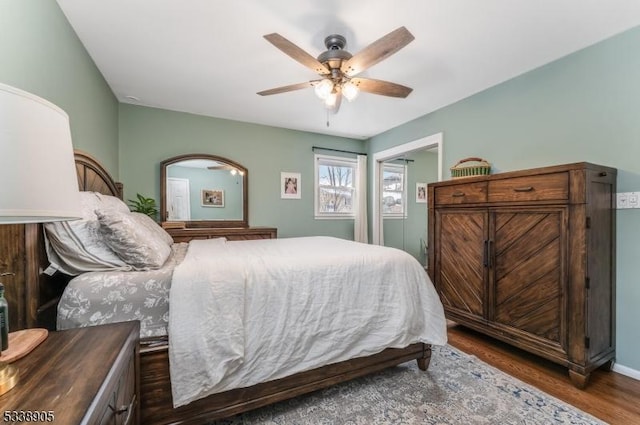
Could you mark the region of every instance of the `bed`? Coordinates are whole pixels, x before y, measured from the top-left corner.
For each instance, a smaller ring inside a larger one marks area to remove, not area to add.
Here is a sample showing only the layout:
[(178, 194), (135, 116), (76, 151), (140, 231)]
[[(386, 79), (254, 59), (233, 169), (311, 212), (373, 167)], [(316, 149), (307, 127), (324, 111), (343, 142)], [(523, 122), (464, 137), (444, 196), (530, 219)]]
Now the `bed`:
[[(270, 365), (282, 356), (269, 357), (265, 347), (273, 347), (279, 339), (283, 344), (293, 340), (290, 334), (282, 333), (264, 343), (255, 337), (248, 337), (243, 349), (255, 353), (239, 362), (247, 364), (238, 366), (231, 355), (222, 385), (205, 387), (192, 397), (175, 404), (169, 370), (169, 361), (186, 355), (179, 349), (201, 338), (188, 333), (195, 327), (200, 332), (216, 331), (214, 324), (225, 323), (225, 330), (243, 320), (242, 308), (262, 305), (255, 300), (265, 296), (265, 285), (256, 285), (290, 268), (298, 275), (303, 264), (286, 264), (278, 260), (278, 256), (262, 257), (245, 254), (251, 250), (270, 253), (274, 249), (285, 250), (287, 258), (297, 251), (311, 252), (312, 247), (330, 243), (332, 250), (351, 250), (351, 242), (312, 237), (280, 242), (270, 240), (229, 242), (220, 240), (173, 244), (162, 266), (149, 270), (131, 270), (124, 266), (115, 270), (98, 270), (80, 274), (67, 285), (59, 302), (57, 318), (60, 329), (126, 320), (141, 320), (140, 401), (141, 422), (145, 424), (204, 423), (313, 391), (408, 361), (416, 359), (421, 370), (427, 370), (432, 349), (429, 343), (412, 341), (418, 339), (443, 344), (446, 340), (446, 328), (440, 300), (429, 302), (433, 310), (426, 314), (434, 321), (426, 327), (431, 334), (416, 338), (417, 332), (410, 331), (371, 344), (371, 339), (384, 331), (362, 325), (354, 326), (354, 331), (365, 326), (359, 337), (367, 341), (367, 349), (350, 343), (328, 344), (327, 347), (340, 348), (327, 357), (319, 356), (321, 363), (297, 358), (295, 367), (279, 367), (272, 373), (262, 373), (258, 367), (263, 357)], [(258, 291), (254, 298), (237, 296), (237, 305), (221, 316), (200, 318), (195, 313), (178, 315), (190, 319), (176, 326), (168, 312), (169, 297), (175, 312), (201, 300), (215, 300), (221, 295), (208, 293), (208, 285), (199, 293), (175, 289), (188, 287), (194, 278), (203, 274), (197, 263), (209, 257), (216, 277), (223, 271), (234, 279), (247, 280), (246, 288), (258, 287)], [(122, 186), (115, 183), (97, 161), (85, 154), (78, 152), (75, 157), (81, 190), (122, 198)], [(333, 271), (320, 278), (325, 270), (334, 270), (321, 262), (310, 273), (310, 292), (321, 282), (349, 280)], [(295, 296), (295, 288), (274, 279), (270, 294), (284, 293), (288, 295), (273, 298), (273, 309), (280, 309), (282, 301)], [(242, 346), (242, 331), (235, 333), (217, 334), (216, 339), (230, 338), (222, 348)], [(258, 262), (268, 267), (252, 278), (241, 261)], [(392, 311), (381, 308), (379, 314), (362, 319), (344, 316), (364, 323), (377, 323)], [(362, 248), (371, 250), (370, 266), (379, 261), (379, 251), (387, 248), (368, 245)], [(411, 303), (409, 294), (396, 301), (407, 305), (407, 316), (414, 316), (416, 305)], [(168, 329), (169, 325), (185, 330), (184, 334), (172, 333), (172, 344), (168, 344)], [(404, 316), (397, 304), (392, 304), (387, 297), (380, 303), (400, 313), (394, 316)], [(85, 307), (91, 304), (102, 304), (102, 310), (92, 311)], [(237, 371), (249, 366), (253, 367), (239, 377)], [(290, 352), (294, 354), (304, 349), (293, 345)], [(364, 293), (355, 291), (351, 297), (362, 297)], [(310, 249), (301, 250), (299, 243), (305, 244)], [(92, 295), (100, 302), (88, 302)], [(312, 307), (302, 311), (316, 313)], [(205, 354), (200, 361), (210, 361)], [(430, 289), (427, 275), (421, 270)], [(187, 298), (178, 302), (179, 295)], [(201, 322), (208, 326), (200, 329)]]

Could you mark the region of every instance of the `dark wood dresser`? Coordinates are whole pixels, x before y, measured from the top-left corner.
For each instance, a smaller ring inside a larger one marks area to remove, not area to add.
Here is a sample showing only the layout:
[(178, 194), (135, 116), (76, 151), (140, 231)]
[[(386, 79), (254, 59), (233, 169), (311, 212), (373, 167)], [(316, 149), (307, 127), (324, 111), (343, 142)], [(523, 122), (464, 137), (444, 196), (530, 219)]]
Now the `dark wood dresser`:
[(25, 357), (13, 363), (19, 368), (19, 382), (14, 388), (0, 397), (2, 420), (8, 423), (20, 423), (27, 422), (26, 415), (47, 418), (37, 423), (116, 425), (139, 424), (139, 322), (135, 321), (55, 332), (50, 332), (46, 340)]
[(175, 242), (187, 242), (193, 239), (208, 239), (225, 237), (228, 240), (243, 240), (266, 239), (273, 239), (277, 238), (277, 229), (268, 227), (227, 228), (195, 227), (187, 228), (169, 228), (165, 229), (173, 238)]
[(615, 356), (615, 219), (616, 169), (587, 163), (571, 164), (440, 182), (429, 185), (428, 235), (429, 241), (429, 272), (444, 305), (447, 318), (568, 367), (572, 382), (581, 389), (586, 385), (591, 371), (604, 364), (610, 366)]

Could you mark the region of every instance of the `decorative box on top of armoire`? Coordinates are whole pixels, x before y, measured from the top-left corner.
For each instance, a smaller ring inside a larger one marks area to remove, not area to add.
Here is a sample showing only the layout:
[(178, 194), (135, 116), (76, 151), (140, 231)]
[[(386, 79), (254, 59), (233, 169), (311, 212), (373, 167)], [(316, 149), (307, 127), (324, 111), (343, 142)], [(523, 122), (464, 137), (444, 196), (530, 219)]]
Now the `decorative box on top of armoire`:
[(562, 165), (433, 183), (428, 185), (428, 203), (429, 274), (441, 298), (448, 319), (568, 367), (570, 377), (575, 386), (583, 388), (593, 370), (603, 365), (610, 367), (615, 357), (615, 221), (616, 169), (587, 163)]

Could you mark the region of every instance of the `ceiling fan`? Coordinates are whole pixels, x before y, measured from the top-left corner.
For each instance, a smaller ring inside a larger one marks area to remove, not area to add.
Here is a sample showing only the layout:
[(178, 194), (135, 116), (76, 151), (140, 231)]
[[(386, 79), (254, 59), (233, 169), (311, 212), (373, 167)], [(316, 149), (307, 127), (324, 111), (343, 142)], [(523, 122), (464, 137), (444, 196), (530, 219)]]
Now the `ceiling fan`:
[(241, 176), (244, 175), (244, 172), (231, 165), (227, 164), (215, 163), (219, 165), (207, 166), (206, 168), (210, 170), (228, 170), (233, 175), (240, 174)]
[(257, 93), (263, 96), (277, 94), (311, 87), (315, 88), (315, 94), (323, 100), (326, 108), (335, 114), (339, 109), (343, 95), (349, 101), (354, 100), (359, 91), (381, 95), (401, 98), (405, 98), (411, 93), (412, 88), (386, 81), (366, 78), (357, 78), (356, 75), (392, 55), (414, 40), (414, 36), (403, 26), (389, 33), (366, 47), (354, 55), (345, 50), (346, 38), (337, 34), (328, 35), (324, 40), (327, 50), (315, 58), (276, 32), (263, 37), (290, 57), (319, 74), (321, 78), (301, 83), (284, 86), (262, 91)]

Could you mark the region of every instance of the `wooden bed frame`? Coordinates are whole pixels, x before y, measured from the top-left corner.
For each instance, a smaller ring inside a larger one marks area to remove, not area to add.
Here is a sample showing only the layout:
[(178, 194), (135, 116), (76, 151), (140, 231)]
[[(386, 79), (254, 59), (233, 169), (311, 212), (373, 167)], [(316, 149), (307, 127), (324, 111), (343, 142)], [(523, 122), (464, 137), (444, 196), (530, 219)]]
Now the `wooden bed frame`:
[[(168, 339), (160, 338), (142, 339), (140, 353), (140, 414), (142, 424), (203, 424), (213, 420), (223, 418), (323, 388), (409, 361), (416, 359), (421, 370), (427, 370), (431, 355), (431, 345), (419, 343), (400, 349), (387, 349), (377, 354), (325, 366), (269, 382), (212, 395), (175, 409), (172, 406), (168, 353)], [(122, 184), (116, 183), (96, 159), (76, 150), (75, 155), (80, 191), (94, 191), (123, 198)], [(43, 287), (51, 279), (42, 274), (38, 278), (38, 288), (33, 288), (35, 299), (29, 301), (38, 305), (37, 311), (41, 313), (56, 307), (57, 298), (46, 299), (42, 297)], [(46, 267), (47, 261), (43, 256), (44, 250), (39, 248), (36, 260), (40, 270)], [(55, 327), (55, 321), (50, 322), (52, 314), (48, 314), (49, 320), (39, 316), (38, 323), (50, 328)]]

